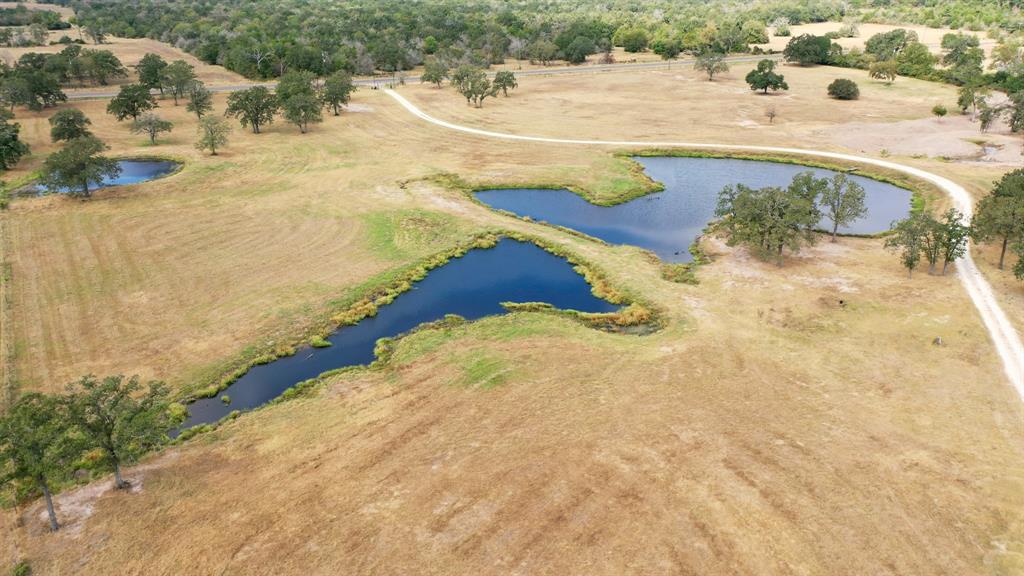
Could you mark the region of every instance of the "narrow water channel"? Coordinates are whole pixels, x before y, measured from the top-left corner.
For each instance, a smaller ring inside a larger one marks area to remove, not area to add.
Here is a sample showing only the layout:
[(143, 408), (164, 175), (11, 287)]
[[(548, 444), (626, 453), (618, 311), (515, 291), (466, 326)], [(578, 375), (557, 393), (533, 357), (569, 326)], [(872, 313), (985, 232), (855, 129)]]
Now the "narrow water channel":
[(469, 320), (504, 313), (503, 302), (545, 302), (558, 308), (597, 313), (615, 311), (617, 306), (594, 296), (589, 285), (568, 262), (532, 244), (503, 238), (494, 248), (474, 250), (432, 271), (409, 291), (398, 296), (391, 304), (381, 307), (376, 316), (366, 318), (354, 326), (342, 327), (330, 337), (331, 348), (302, 348), (295, 354), (264, 365), (256, 366), (222, 392), (230, 397), (230, 403), (221, 402), (220, 397), (201, 399), (189, 405), (189, 417), (180, 429), (218, 421), (232, 411), (252, 409), (272, 400), (294, 385), (333, 369), (371, 363), (374, 358), (373, 350), (378, 339), (402, 334), (421, 324), (443, 318), (446, 314), (456, 314)]

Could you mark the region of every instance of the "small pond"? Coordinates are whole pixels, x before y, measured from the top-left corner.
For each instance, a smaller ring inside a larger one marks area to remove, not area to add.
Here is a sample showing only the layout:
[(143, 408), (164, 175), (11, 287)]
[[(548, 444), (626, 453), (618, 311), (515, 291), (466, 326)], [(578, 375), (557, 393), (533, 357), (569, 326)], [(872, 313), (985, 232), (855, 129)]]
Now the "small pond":
[(501, 302), (545, 302), (558, 308), (589, 312), (608, 312), (616, 310), (617, 306), (594, 296), (589, 285), (568, 262), (532, 244), (503, 238), (494, 248), (474, 250), (432, 271), (409, 291), (398, 296), (391, 304), (381, 307), (375, 316), (366, 318), (353, 326), (342, 327), (330, 337), (331, 347), (299, 349), (296, 354), (254, 367), (220, 394), (229, 395), (230, 403), (223, 403), (219, 397), (201, 399), (188, 406), (190, 415), (180, 429), (217, 421), (234, 410), (249, 410), (272, 400), (296, 384), (337, 368), (368, 364), (373, 361), (375, 344), (378, 339), (402, 334), (423, 323), (438, 320), (449, 314), (456, 314), (470, 320), (505, 312)]
[[(112, 186), (135, 184), (152, 180), (165, 176), (177, 170), (181, 164), (172, 161), (154, 160), (120, 160), (117, 165), (121, 168), (120, 174), (115, 178), (105, 178), (100, 186), (90, 187), (92, 191)], [(59, 188), (55, 190), (51, 190), (40, 184), (34, 187), (35, 193), (66, 193), (70, 190), (64, 188)]]
[[(810, 169), (819, 177), (831, 177), (836, 172), (803, 166), (762, 161), (710, 158), (653, 157), (636, 158), (648, 176), (664, 185), (666, 190), (611, 207), (598, 206), (567, 190), (511, 189), (486, 190), (475, 193), (478, 198), (489, 206), (576, 230), (614, 244), (630, 244), (651, 250), (667, 262), (686, 262), (692, 259), (688, 249), (714, 215), (718, 194), (727, 185), (743, 184), (755, 188), (770, 186), (787, 186), (796, 174)], [(874, 234), (888, 230), (892, 221), (907, 217), (911, 207), (911, 191), (862, 176), (850, 175), (851, 179), (864, 187), (868, 212), (865, 218), (839, 231), (848, 234)], [(831, 229), (830, 221), (824, 220), (821, 227)]]

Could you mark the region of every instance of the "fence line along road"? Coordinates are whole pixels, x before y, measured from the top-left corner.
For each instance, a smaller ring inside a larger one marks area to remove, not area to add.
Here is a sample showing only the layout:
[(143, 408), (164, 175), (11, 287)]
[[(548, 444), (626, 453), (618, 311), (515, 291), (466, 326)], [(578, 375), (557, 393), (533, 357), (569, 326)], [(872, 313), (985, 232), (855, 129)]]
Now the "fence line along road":
[[(672, 69), (673, 67), (691, 65), (695, 64), (695, 59), (674, 60), (632, 63), (583, 65), (519, 70), (512, 70), (518, 77), (533, 76), (548, 76), (608, 72), (624, 72), (642, 70)], [(420, 76), (388, 77), (354, 79), (353, 84), (378, 88), (390, 87), (399, 82), (412, 83), (422, 83)], [(118, 94), (119, 88), (83, 91), (67, 93), (68, 100), (78, 100), (110, 98)], [(276, 87), (276, 82), (253, 82), (233, 85), (211, 86), (206, 87), (212, 92), (217, 93), (235, 92), (257, 86), (261, 86), (272, 89)], [(778, 54), (767, 54), (765, 55), (745, 55), (725, 58), (728, 63), (740, 63), (771, 59), (776, 60), (782, 57)], [(490, 72), (491, 77), (496, 72)]]
[[(969, 221), (973, 212), (972, 198), (963, 187), (949, 179), (921, 169), (886, 160), (812, 149), (748, 145), (678, 142), (600, 140), (541, 137), (498, 132), (469, 127), (438, 119), (424, 112), (394, 90), (384, 89), (386, 93), (413, 115), (429, 123), (452, 130), (489, 138), (554, 144), (630, 148), (676, 148), (709, 149), (761, 152), (811, 156), (855, 162), (895, 170), (933, 183), (949, 196), (953, 204)], [(1006, 377), (1024, 401), (1024, 346), (1017, 331), (1001, 307), (990, 285), (977, 267), (969, 251), (956, 264), (959, 278), (977, 310), (1001, 359)]]

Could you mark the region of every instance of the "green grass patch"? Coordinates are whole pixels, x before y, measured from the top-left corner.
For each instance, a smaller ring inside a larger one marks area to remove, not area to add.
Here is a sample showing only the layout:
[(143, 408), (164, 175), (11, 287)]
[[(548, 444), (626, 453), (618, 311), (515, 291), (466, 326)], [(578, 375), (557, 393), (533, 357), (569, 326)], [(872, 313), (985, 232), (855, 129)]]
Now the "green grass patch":
[(403, 210), (399, 211), (376, 212), (365, 215), (363, 219), (367, 226), (369, 244), (374, 253), (388, 260), (401, 260), (421, 255), (434, 249), (439, 243), (446, 244), (458, 235), (460, 227), (455, 218), (450, 215), (422, 210)]
[(332, 346), (332, 343), (324, 337), (320, 335), (315, 335), (309, 339), (309, 343), (311, 347), (316, 348), (324, 348)]
[(461, 354), (454, 359), (463, 374), (454, 384), (463, 388), (491, 389), (506, 383), (510, 375), (514, 373), (507, 360), (493, 351), (481, 349), (477, 349)]

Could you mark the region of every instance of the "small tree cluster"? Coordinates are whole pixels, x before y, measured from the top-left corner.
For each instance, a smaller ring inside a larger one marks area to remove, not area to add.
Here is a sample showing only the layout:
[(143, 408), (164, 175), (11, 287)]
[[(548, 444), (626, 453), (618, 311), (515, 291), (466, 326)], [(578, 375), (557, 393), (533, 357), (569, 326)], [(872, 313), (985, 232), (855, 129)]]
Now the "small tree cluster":
[(276, 94), (286, 120), (294, 124), (299, 128), (301, 133), (306, 133), (309, 124), (322, 122), (322, 112), (323, 104), (313, 86), (315, 78), (311, 72), (299, 71), (290, 71), (281, 78), (276, 89)]
[(891, 228), (891, 232), (885, 243), (887, 248), (899, 253), (902, 265), (908, 270), (908, 278), (924, 259), (928, 264), (928, 270), (930, 274), (936, 273), (938, 263), (942, 263), (941, 273), (945, 274), (949, 265), (966, 254), (968, 240), (972, 229), (963, 222), (963, 215), (955, 209), (949, 209), (939, 220), (929, 212), (922, 211), (894, 223)]
[(52, 500), (52, 491), (55, 484), (68, 480), (84, 453), (97, 451), (113, 473), (116, 488), (123, 489), (129, 486), (122, 476), (122, 466), (135, 460), (142, 454), (165, 441), (172, 419), (169, 412), (168, 389), (160, 382), (151, 382), (144, 390), (137, 377), (125, 380), (121, 375), (100, 379), (88, 376), (69, 386), (67, 396), (55, 396), (33, 393), (23, 395), (10, 405), (0, 418), (0, 483), (43, 496), (47, 508), (50, 530), (59, 530), (59, 523)]
[(992, 191), (978, 202), (972, 224), (974, 238), (980, 242), (998, 242), (1000, 246), (1000, 254), (998, 262), (999, 269), (1004, 269), (1006, 254), (1009, 248), (1016, 248), (1024, 243), (1024, 169), (1018, 169), (1005, 174), (995, 186)]
[(498, 88), (488, 78), (484, 70), (473, 66), (462, 65), (452, 75), (451, 80), (457, 91), (466, 99), (467, 103), (481, 108), (485, 98), (496, 96)]
[(849, 225), (866, 215), (863, 188), (843, 174), (837, 174), (831, 178), (817, 178), (811, 170), (796, 175), (788, 187), (769, 187), (754, 189), (742, 185), (728, 186), (719, 193), (716, 215), (720, 218), (722, 228), (727, 234), (730, 245), (740, 244), (751, 248), (755, 254), (765, 258), (774, 257), (778, 265), (782, 266), (784, 248), (796, 253), (804, 245), (814, 243), (816, 230), (824, 217), (832, 223), (831, 231), (832, 241), (835, 241), (839, 228)]

